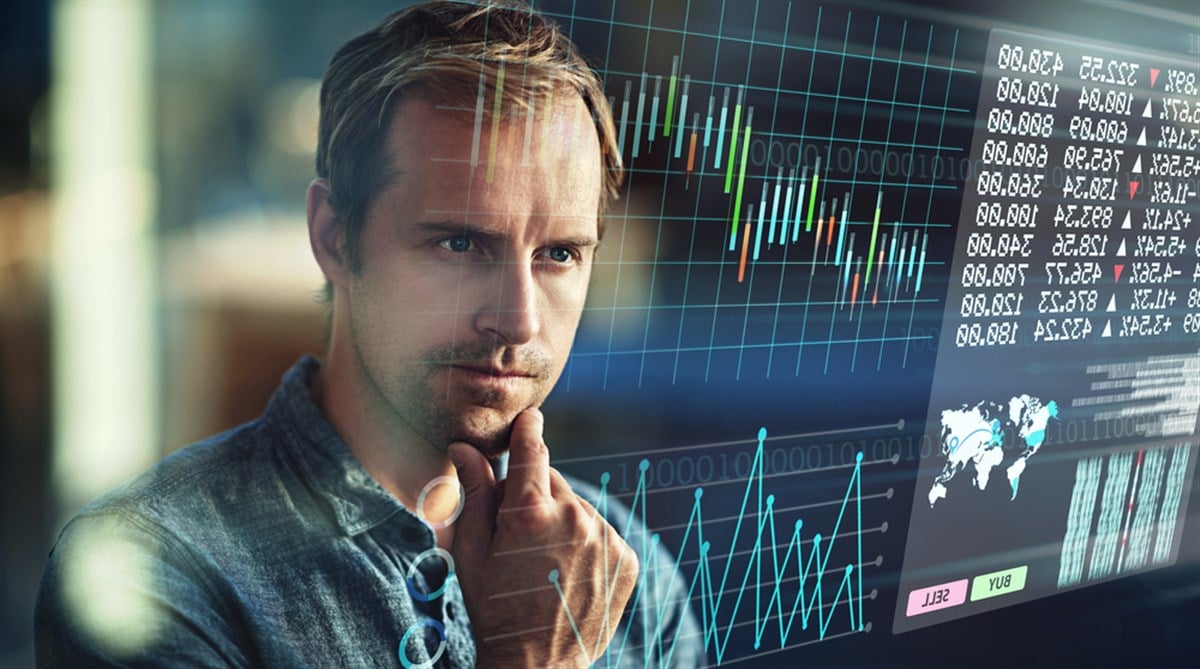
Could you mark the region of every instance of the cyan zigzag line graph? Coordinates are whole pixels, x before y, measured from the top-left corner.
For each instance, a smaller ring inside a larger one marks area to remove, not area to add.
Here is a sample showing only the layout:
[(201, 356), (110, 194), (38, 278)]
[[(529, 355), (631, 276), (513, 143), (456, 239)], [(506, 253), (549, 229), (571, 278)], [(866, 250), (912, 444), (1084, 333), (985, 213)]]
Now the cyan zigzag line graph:
[[(669, 665), (679, 638), (675, 629), (664, 628), (667, 605), (678, 594), (673, 592), (685, 555), (695, 550), (698, 566), (688, 588), (687, 601), (696, 601), (701, 614), (705, 648), (715, 654), (718, 665), (725, 659), (734, 624), (748, 599), (745, 594), (753, 589), (754, 651), (761, 648), (772, 620), (778, 621), (778, 648), (785, 648), (799, 616), (800, 631), (807, 631), (815, 618), (818, 640), (825, 638), (833, 621), (843, 610), (848, 616), (848, 632), (866, 631), (863, 615), (861, 473), (863, 454), (859, 451), (829, 538), (818, 532), (809, 539), (802, 538), (803, 519), (795, 519), (786, 545), (781, 546), (776, 528), (775, 496), (764, 491), (764, 443), (768, 434), (765, 427), (758, 431), (757, 446), (733, 533), (723, 565), (704, 536), (703, 487), (695, 488), (693, 506), (664, 592), (657, 586), (655, 570), (639, 570), (639, 581), (631, 606), (637, 608), (644, 593), (650, 593), (652, 616), (643, 616), (643, 661)], [(728, 590), (738, 542), (745, 525), (752, 523), (756, 536), (742, 580)], [(829, 565), (843, 522), (854, 523), (855, 561), (844, 565)], [(548, 574), (583, 651), (594, 657), (602, 650), (603, 632), (594, 641), (582, 638), (555, 571)], [(623, 534), (628, 537), (636, 514), (646, 518), (646, 472), (651, 464), (643, 459), (632, 505), (635, 515), (631, 515)], [(659, 535), (642, 532), (640, 545), (633, 546), (642, 565), (651, 565), (659, 545)], [(596, 509), (599, 515), (607, 514), (609, 473), (601, 476), (601, 490)], [(620, 657), (628, 645), (630, 626), (626, 626), (624, 635), (611, 641), (613, 652), (604, 657)], [(796, 578), (799, 589), (789, 607), (782, 583)], [(831, 599), (826, 599), (826, 578), (843, 571)], [(614, 575), (621, 569), (619, 557)], [(605, 587), (611, 593), (611, 578)], [(803, 546), (811, 544), (806, 555)], [(713, 581), (719, 572), (719, 584)]]

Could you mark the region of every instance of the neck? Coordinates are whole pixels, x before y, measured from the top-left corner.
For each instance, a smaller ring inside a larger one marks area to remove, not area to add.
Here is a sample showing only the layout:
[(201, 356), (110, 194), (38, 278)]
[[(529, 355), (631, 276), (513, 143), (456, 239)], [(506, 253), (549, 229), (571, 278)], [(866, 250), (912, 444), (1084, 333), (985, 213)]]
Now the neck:
[[(433, 485), (418, 508), (421, 493), (432, 480), (440, 476), (448, 476), (456, 481), (455, 469), (444, 451), (433, 446), (423, 439), (391, 408), (364, 370), (347, 333), (335, 325), (325, 359), (314, 378), (310, 388), (314, 401), (369, 475), (415, 515), (435, 521), (450, 516), (459, 502), (458, 485)], [(437, 531), (439, 543), (448, 547), (453, 535), (451, 526)]]

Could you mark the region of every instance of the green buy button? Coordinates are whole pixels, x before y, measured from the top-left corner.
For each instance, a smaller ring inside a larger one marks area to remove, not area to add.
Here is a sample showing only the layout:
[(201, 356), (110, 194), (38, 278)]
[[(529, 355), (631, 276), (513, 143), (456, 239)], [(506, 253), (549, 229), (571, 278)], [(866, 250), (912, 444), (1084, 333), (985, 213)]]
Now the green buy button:
[(1021, 566), (1014, 568), (977, 576), (973, 579), (970, 597), (971, 601), (977, 601), (988, 598), (1020, 591), (1025, 587), (1028, 566)]

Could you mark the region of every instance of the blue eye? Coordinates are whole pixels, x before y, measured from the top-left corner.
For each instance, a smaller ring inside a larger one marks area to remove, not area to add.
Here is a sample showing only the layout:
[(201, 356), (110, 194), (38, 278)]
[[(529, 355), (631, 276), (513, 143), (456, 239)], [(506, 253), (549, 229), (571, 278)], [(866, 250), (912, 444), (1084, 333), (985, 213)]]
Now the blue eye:
[(550, 259), (556, 262), (563, 263), (569, 262), (573, 259), (573, 255), (569, 249), (562, 247), (555, 247), (548, 250), (547, 255)]
[(460, 235), (444, 239), (438, 242), (439, 246), (449, 251), (457, 253), (464, 253), (470, 250), (473, 246), (472, 240), (467, 235)]

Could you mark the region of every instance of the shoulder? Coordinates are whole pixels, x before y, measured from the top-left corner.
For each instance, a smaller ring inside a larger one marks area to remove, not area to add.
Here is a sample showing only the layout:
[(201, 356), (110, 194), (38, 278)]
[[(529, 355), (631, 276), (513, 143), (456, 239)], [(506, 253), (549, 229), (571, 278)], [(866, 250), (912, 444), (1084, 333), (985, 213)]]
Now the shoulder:
[(198, 542), (215, 530), (228, 531), (271, 506), (270, 498), (290, 476), (292, 470), (276, 429), (260, 419), (185, 447), (164, 458), (136, 477), (85, 506), (68, 523), (65, 533), (103, 518), (121, 518), (123, 523), (140, 526), (149, 532), (182, 534)]
[(277, 439), (264, 421), (255, 421), (178, 450), (121, 486), (90, 503), (67, 522), (51, 552), (43, 575), (35, 612), (35, 639), (39, 663), (105, 665), (136, 656), (145, 658), (150, 647), (154, 656), (185, 658), (188, 664), (240, 665), (241, 630), (234, 624), (236, 612), (228, 608), (234, 586), (229, 579), (229, 551), (254, 540), (253, 514), (270, 512), (261, 507), (279, 506), (263, 491), (282, 479), (281, 449), (275, 448)]

